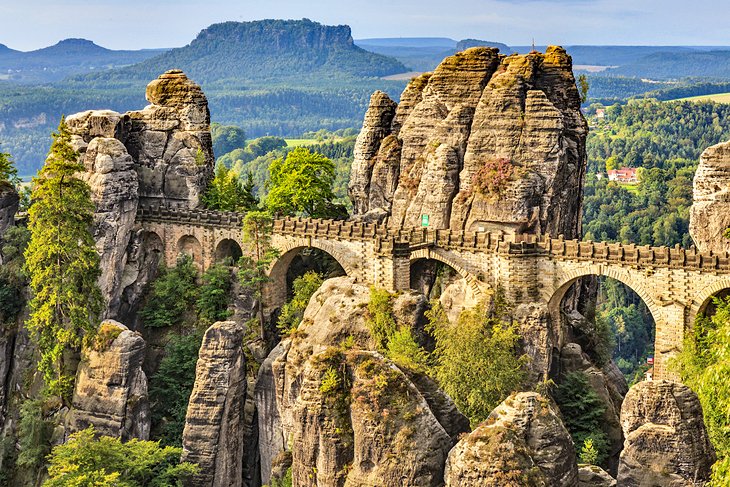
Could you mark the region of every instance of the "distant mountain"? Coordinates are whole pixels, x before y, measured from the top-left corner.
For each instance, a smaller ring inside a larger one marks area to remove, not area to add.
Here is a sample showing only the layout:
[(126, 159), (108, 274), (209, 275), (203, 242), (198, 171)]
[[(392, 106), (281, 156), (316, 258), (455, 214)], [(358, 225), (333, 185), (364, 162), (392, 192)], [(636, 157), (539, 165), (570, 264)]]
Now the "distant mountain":
[(446, 57), (470, 47), (481, 46), (499, 47), (501, 53), (510, 54), (514, 51), (503, 43), (470, 39), (459, 41), (447, 38), (377, 38), (375, 39), (362, 39), (354, 41), (357, 45), (371, 52), (395, 58), (407, 66), (409, 71), (423, 72), (432, 70)]
[(666, 80), (679, 79), (687, 77), (699, 77), (721, 79), (725, 80), (730, 79), (730, 50), (712, 51), (705, 51), (680, 49), (675, 51), (665, 52), (658, 52), (648, 55), (615, 69), (610, 69), (604, 72), (610, 75), (630, 76), (660, 80)]
[(131, 67), (94, 77), (98, 79), (141, 79), (148, 80), (171, 68), (180, 68), (198, 82), (211, 82), (225, 80), (256, 81), (321, 76), (330, 78), (341, 76), (368, 77), (380, 77), (406, 71), (406, 67), (396, 60), (361, 49), (354, 44), (349, 26), (326, 26), (307, 19), (299, 20), (266, 20), (250, 22), (227, 22), (212, 25), (202, 31), (189, 45), (169, 51)]
[(57, 81), (70, 76), (97, 70), (105, 70), (134, 64), (157, 55), (164, 50), (117, 51), (104, 48), (89, 40), (83, 39), (65, 39), (52, 46), (28, 52), (17, 51), (0, 44), (0, 75), (11, 81), (26, 83), (44, 83)]

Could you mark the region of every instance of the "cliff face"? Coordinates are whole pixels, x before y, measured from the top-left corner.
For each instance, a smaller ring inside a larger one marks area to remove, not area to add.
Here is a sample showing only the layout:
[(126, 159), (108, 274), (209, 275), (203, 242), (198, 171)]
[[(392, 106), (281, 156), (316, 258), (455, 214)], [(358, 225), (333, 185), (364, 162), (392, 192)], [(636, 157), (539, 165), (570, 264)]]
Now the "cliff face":
[(212, 176), (214, 161), (210, 131), (210, 117), (206, 98), (199, 86), (190, 80), (180, 70), (170, 70), (149, 84), (145, 95), (151, 104), (142, 110), (121, 114), (107, 110), (86, 111), (68, 117), (67, 122), (72, 135), (72, 142), (86, 168), (82, 177), (90, 184), (95, 205), (94, 235), (101, 258), (102, 274), (99, 283), (108, 305), (106, 316), (118, 317), (137, 300), (150, 275), (150, 269), (157, 269), (153, 254), (156, 242), (149, 242), (135, 227), (135, 217), (140, 199), (153, 198), (163, 203), (196, 207), (200, 205), (203, 192)]
[(690, 233), (695, 243), (700, 251), (730, 252), (730, 238), (725, 237), (724, 233), (730, 228), (730, 141), (706, 149), (702, 155), (694, 179), (693, 203), (690, 215)]
[[(2, 184), (0, 187), (0, 239), (8, 228), (14, 224), (14, 219), (19, 207), (19, 195), (13, 186), (9, 184)], [(2, 263), (2, 257), (0, 257), (0, 263)]]
[(393, 102), (380, 92), (374, 95), (360, 136), (351, 178), (350, 193), (357, 217), (368, 219), (388, 219), (392, 227), (420, 227), (423, 215), (428, 215), (428, 227), (461, 230), (494, 230), (578, 237), (580, 225), (581, 185), (585, 167), (585, 145), (587, 125), (580, 111), (580, 99), (572, 72), (572, 60), (561, 47), (550, 47), (545, 54), (536, 53), (503, 57), (493, 48), (472, 48), (445, 59), (433, 73), (420, 76), (408, 85), (392, 118)]

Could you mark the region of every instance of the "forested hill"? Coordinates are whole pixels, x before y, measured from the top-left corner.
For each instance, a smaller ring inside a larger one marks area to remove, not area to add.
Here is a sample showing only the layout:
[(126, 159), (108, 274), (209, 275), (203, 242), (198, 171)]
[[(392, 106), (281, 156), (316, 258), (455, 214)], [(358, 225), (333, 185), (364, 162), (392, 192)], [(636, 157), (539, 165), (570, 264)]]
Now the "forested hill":
[(32, 51), (25, 52), (14, 50), (0, 43), (0, 72), (5, 80), (23, 83), (46, 83), (60, 80), (69, 76), (88, 73), (92, 71), (109, 69), (134, 64), (155, 56), (164, 51), (163, 49), (138, 50), (134, 51), (124, 50), (120, 51), (107, 49), (85, 39), (65, 39), (52, 46)]
[(228, 80), (278, 80), (300, 77), (304, 75), (321, 75), (329, 78), (341, 76), (370, 77), (379, 77), (407, 71), (406, 67), (397, 60), (361, 49), (354, 44), (349, 26), (326, 26), (307, 19), (299, 20), (266, 20), (250, 22), (227, 22), (212, 25), (202, 31), (189, 45), (169, 51), (132, 67), (96, 75), (90, 78), (101, 80), (148, 80), (171, 68), (181, 69), (198, 82), (206, 83)]

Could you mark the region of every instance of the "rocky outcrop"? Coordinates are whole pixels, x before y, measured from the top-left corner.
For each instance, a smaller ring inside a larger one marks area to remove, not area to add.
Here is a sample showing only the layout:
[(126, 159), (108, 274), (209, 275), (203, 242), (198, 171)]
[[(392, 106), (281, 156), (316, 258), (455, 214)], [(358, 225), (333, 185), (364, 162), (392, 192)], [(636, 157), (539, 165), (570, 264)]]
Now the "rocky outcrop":
[(671, 487), (704, 485), (709, 479), (712, 465), (715, 460), (715, 453), (705, 429), (700, 402), (694, 392), (682, 384), (666, 381), (647, 381), (638, 383), (629, 390), (622, 407), (621, 418), (625, 441), (618, 473), (618, 485), (629, 487)]
[(524, 487), (535, 486), (574, 487), (578, 485), (578, 473), (573, 442), (570, 435), (564, 426), (554, 405), (547, 399), (534, 392), (513, 394), (496, 408), (485, 422), (458, 443), (449, 454), (444, 477), (447, 487)]
[(730, 141), (707, 148), (702, 155), (694, 179), (693, 202), (690, 214), (690, 233), (695, 243), (700, 251), (730, 252), (730, 238), (724, 235), (730, 228)]
[(373, 96), (353, 164), (350, 191), (357, 218), (381, 220), (389, 216), (392, 227), (420, 227), (422, 215), (429, 215), (429, 227), (474, 231), (529, 232), (539, 234), (565, 235), (568, 239), (579, 236), (581, 196), (580, 192), (585, 166), (585, 145), (587, 125), (580, 111), (580, 99), (573, 75), (571, 59), (562, 48), (552, 46), (543, 54), (501, 56), (494, 48), (472, 48), (445, 59), (433, 73), (416, 78), (408, 85), (391, 121), (392, 102), (379, 92)]
[(96, 206), (94, 234), (101, 257), (102, 274), (99, 283), (108, 304), (106, 315), (113, 318), (130, 317), (142, 290), (154, 272), (148, 272), (150, 265), (156, 266), (154, 252), (159, 250), (157, 242), (137, 230), (133, 224), (140, 200), (153, 198), (161, 203), (197, 207), (213, 171), (214, 160), (210, 130), (210, 117), (206, 98), (199, 86), (190, 80), (180, 70), (170, 70), (148, 84), (146, 97), (151, 104), (142, 110), (122, 114), (108, 110), (93, 110), (71, 115), (67, 119), (74, 147), (81, 155), (86, 171), (82, 176), (90, 185)]
[[(261, 412), (276, 408), (259, 430), (267, 432), (261, 442), (263, 471), (271, 467), (281, 455), (277, 448), (290, 448), (293, 485), (328, 487), (346, 485), (359, 486), (376, 485), (437, 486), (442, 484), (445, 459), (457, 436), (468, 428), (468, 422), (456, 409), (450, 399), (425, 378), (415, 372), (402, 370), (377, 352), (363, 313), (369, 300), (370, 290), (349, 277), (328, 279), (311, 299), (298, 330), (291, 342), (283, 345), (270, 356), (271, 370), (262, 369), (261, 391), (257, 391), (257, 406)], [(392, 297), (393, 315), (399, 326), (416, 327), (420, 310), (425, 307), (425, 297), (412, 293), (403, 293)]]
[(578, 472), (578, 487), (616, 487), (617, 481), (601, 468), (593, 465), (580, 465)]
[[(0, 183), (0, 237), (1, 239), (8, 227), (12, 226), (14, 223), (14, 219), (19, 207), (19, 195), (13, 186), (8, 183)], [(0, 255), (0, 263), (2, 262), (2, 258)]]
[[(290, 346), (289, 340), (283, 340), (272, 351), (260, 367), (256, 384), (255, 395), (256, 410), (258, 417), (258, 435), (259, 455), (261, 467), (261, 481), (263, 485), (269, 485), (275, 458), (286, 449), (287, 443), (281, 423), (279, 411), (278, 399), (282, 397), (283, 391), (277, 389), (277, 384), (284, 385), (284, 376), (274, 379), (274, 362), (285, 363), (285, 358), (280, 362), (280, 358), (284, 357)], [(278, 367), (275, 372), (284, 373), (283, 367)]]
[(193, 479), (191, 485), (198, 487), (241, 487), (243, 479), (243, 461), (245, 446), (243, 440), (243, 428), (245, 423), (246, 377), (246, 365), (242, 345), (244, 333), (243, 327), (235, 322), (217, 322), (205, 332), (196, 368), (196, 381), (189, 401), (183, 436), (183, 460), (198, 464), (200, 468), (199, 474)]
[(90, 424), (94, 426), (99, 434), (128, 439), (137, 438), (145, 440), (149, 438), (150, 426), (150, 416), (147, 389), (147, 378), (142, 368), (145, 351), (145, 343), (141, 336), (120, 323), (109, 320), (102, 322), (92, 347), (84, 350), (82, 360), (78, 369), (68, 428), (68, 434), (87, 428)]

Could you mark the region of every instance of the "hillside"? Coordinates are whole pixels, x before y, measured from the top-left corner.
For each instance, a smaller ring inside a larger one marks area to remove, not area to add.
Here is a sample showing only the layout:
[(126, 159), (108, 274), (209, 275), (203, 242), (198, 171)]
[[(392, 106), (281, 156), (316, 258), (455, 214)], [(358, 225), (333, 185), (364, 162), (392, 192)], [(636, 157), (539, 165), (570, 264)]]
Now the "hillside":
[(3, 79), (10, 81), (24, 83), (44, 83), (57, 81), (72, 75), (85, 74), (95, 70), (104, 70), (134, 64), (155, 56), (165, 50), (159, 49), (153, 49), (132, 51), (124, 50), (120, 51), (107, 49), (85, 39), (65, 39), (52, 46), (32, 51), (24, 52), (11, 49), (4, 45), (0, 45), (0, 72), (4, 75)]
[(647, 55), (630, 63), (607, 71), (608, 73), (629, 76), (634, 76), (655, 79), (678, 79), (688, 77), (730, 78), (730, 50), (702, 51), (692, 51), (676, 50), (669, 52), (658, 52)]
[(299, 20), (266, 20), (250, 22), (227, 22), (212, 25), (202, 31), (189, 45), (169, 51), (132, 67), (91, 77), (100, 80), (149, 80), (161, 72), (173, 68), (181, 69), (200, 82), (209, 83), (235, 79), (262, 81), (322, 75), (329, 78), (346, 76), (363, 77), (379, 77), (406, 71), (406, 67), (394, 59), (365, 51), (354, 44), (349, 26), (326, 26), (307, 19)]

